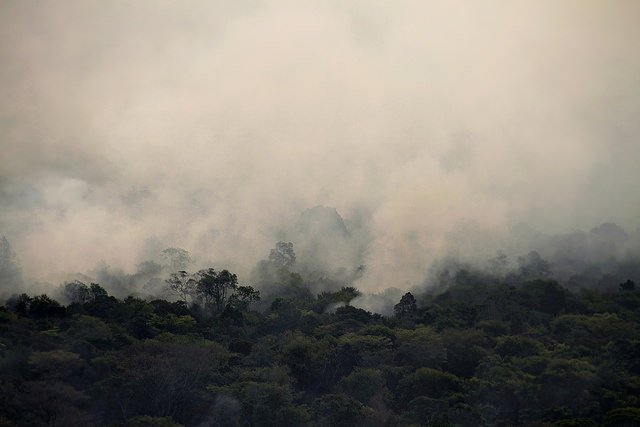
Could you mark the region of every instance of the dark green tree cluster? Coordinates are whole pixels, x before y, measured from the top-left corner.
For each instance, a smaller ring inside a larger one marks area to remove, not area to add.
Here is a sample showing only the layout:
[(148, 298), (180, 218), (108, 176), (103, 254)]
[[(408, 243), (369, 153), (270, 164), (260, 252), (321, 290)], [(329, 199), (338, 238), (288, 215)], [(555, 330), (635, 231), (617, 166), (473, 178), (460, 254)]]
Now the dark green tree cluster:
[[(146, 300), (132, 296), (118, 300), (98, 284), (68, 283), (64, 288), (65, 306), (46, 295), (15, 295), (0, 308), (0, 426), (289, 426), (302, 425), (329, 426), (604, 426), (640, 425), (640, 294), (630, 282), (623, 282), (615, 294), (588, 290), (572, 293), (552, 279), (540, 279), (510, 283), (479, 272), (459, 270), (448, 273), (449, 285), (443, 293), (406, 293), (396, 304), (393, 316), (383, 316), (349, 305), (360, 294), (353, 286), (312, 296), (295, 290), (304, 288), (304, 280), (292, 281), (290, 273), (281, 275), (283, 295), (272, 295), (269, 305), (257, 311), (259, 294), (251, 286), (239, 286), (234, 273), (209, 269), (191, 275), (181, 270), (168, 279), (178, 301)], [(521, 262), (527, 268), (547, 269), (534, 254)]]
[(191, 301), (195, 305), (214, 312), (219, 313), (226, 309), (237, 310), (248, 310), (249, 304), (260, 300), (260, 293), (251, 286), (239, 286), (237, 276), (227, 270), (217, 271), (211, 268), (198, 271), (194, 274), (190, 274), (185, 271), (181, 271), (171, 274), (170, 278), (166, 280), (169, 292), (186, 305)]

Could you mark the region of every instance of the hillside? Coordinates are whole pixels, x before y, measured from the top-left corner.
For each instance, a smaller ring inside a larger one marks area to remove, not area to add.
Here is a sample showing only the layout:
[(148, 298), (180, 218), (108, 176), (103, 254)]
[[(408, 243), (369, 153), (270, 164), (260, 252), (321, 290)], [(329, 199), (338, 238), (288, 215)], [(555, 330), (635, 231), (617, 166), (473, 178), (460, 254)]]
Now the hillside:
[(227, 295), (222, 311), (215, 305), (112, 297), (99, 284), (67, 283), (67, 295), (76, 300), (65, 306), (46, 296), (15, 295), (0, 310), (0, 425), (192, 426), (205, 425), (319, 425), (540, 426), (638, 425), (640, 421), (640, 294), (631, 280), (621, 283), (617, 291), (608, 293), (584, 289), (573, 293), (553, 280), (533, 280), (514, 285), (477, 272), (459, 270), (444, 293), (405, 294), (388, 317), (347, 305), (360, 292), (349, 287), (311, 297), (310, 293), (290, 292), (288, 297), (273, 296), (265, 309), (255, 299), (240, 305), (237, 292)]

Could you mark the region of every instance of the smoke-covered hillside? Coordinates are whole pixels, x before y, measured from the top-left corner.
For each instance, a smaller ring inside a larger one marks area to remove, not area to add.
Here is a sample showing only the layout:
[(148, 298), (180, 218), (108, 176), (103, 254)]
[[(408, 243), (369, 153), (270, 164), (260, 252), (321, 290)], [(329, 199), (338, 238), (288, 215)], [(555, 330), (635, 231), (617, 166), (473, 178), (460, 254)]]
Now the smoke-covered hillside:
[(266, 0), (204, 1), (4, 0), (0, 2), (0, 426), (330, 426), (547, 426), (640, 425), (640, 296), (640, 119), (640, 3), (636, 0), (491, 1), (461, 0), (358, 0), (348, 1)]
[[(377, 274), (382, 267), (394, 271), (394, 266), (387, 264), (369, 266), (366, 262), (375, 240), (365, 221), (356, 222), (344, 220), (335, 208), (317, 206), (300, 213), (298, 220), (281, 230), (279, 236), (282, 240), (273, 243), (253, 265), (243, 267), (248, 273), (239, 275), (240, 282), (255, 287), (266, 298), (263, 303), (265, 309), (273, 298), (306, 295), (310, 297), (325, 292), (334, 292), (345, 287), (354, 287), (362, 293), (350, 303), (373, 312), (389, 315), (401, 294), (409, 290), (417, 294), (445, 292), (450, 286), (469, 282), (469, 277), (475, 277), (482, 282), (490, 281), (518, 285), (535, 279), (552, 279), (573, 292), (590, 289), (608, 293), (617, 292), (620, 284), (628, 280), (640, 283), (640, 233), (627, 231), (614, 223), (604, 223), (589, 230), (558, 234), (543, 234), (522, 223), (518, 224), (505, 234), (493, 234), (468, 225), (449, 234), (438, 258), (427, 252), (413, 255), (416, 261), (416, 280), (410, 283), (403, 275)], [(6, 299), (21, 292), (36, 293), (44, 292), (60, 297), (63, 284), (75, 281), (101, 284), (110, 294), (120, 297), (135, 295), (145, 298), (176, 298), (168, 288), (167, 280), (173, 274), (184, 271), (190, 274), (206, 268), (237, 270), (214, 260), (207, 264), (193, 258), (188, 250), (174, 247), (164, 248), (156, 244), (154, 250), (144, 249), (151, 256), (137, 264), (133, 270), (126, 270), (100, 262), (91, 269), (80, 272), (68, 272), (64, 280), (33, 283), (24, 280), (19, 257), (12, 249), (8, 240), (3, 237), (0, 270), (2, 297)]]
[[(166, 284), (171, 298), (114, 297), (98, 283), (68, 282), (60, 290), (60, 297), (22, 294), (10, 297), (0, 309), (0, 423), (8, 426), (71, 425), (125, 427), (154, 426), (391, 426), (422, 425), (430, 427), (483, 426), (636, 426), (640, 420), (638, 381), (640, 370), (640, 292), (630, 278), (607, 292), (586, 288), (572, 292), (552, 278), (554, 265), (533, 251), (519, 258), (514, 270), (502, 253), (489, 262), (491, 273), (449, 259), (432, 272), (438, 286), (414, 292), (363, 295), (351, 285), (313, 295), (308, 285), (334, 287), (348, 277), (304, 276), (294, 271), (298, 261), (291, 242), (279, 242), (253, 271), (258, 289), (238, 283), (238, 276), (227, 270), (203, 269), (191, 274), (183, 270), (172, 274)], [(361, 299), (390, 304), (389, 315), (375, 314), (354, 305)], [(163, 252), (174, 267), (187, 260), (185, 252), (176, 249)], [(614, 280), (619, 262), (609, 258), (607, 280)], [(591, 232), (597, 238), (616, 228), (605, 224)]]

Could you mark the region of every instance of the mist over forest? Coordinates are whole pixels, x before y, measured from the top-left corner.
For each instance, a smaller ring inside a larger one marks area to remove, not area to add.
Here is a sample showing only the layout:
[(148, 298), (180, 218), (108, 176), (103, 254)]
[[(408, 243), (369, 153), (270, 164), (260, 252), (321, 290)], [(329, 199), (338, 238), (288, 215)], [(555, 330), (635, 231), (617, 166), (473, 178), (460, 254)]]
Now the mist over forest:
[[(639, 4), (631, 0), (606, 5), (597, 1), (491, 3), (459, 2), (284, 2), (264, 1), (212, 2), (105, 2), (96, 1), (34, 2), (4, 1), (0, 7), (0, 234), (3, 239), (3, 295), (12, 291), (19, 270), (21, 287), (46, 291), (80, 274), (96, 280), (117, 281), (113, 291), (139, 290), (168, 247), (188, 250), (195, 268), (228, 268), (248, 283), (255, 267), (279, 241), (293, 242), (302, 267), (328, 274), (367, 266), (354, 284), (367, 293), (396, 287), (404, 290), (430, 283), (431, 266), (451, 257), (480, 266), (503, 249), (512, 267), (532, 249), (554, 264), (558, 277), (583, 273), (584, 260), (600, 256), (624, 259), (626, 250), (636, 250), (640, 201), (637, 195), (640, 123)], [(598, 253), (595, 228), (615, 222), (626, 240), (613, 237), (616, 253)], [(304, 219), (317, 206), (334, 207), (341, 220), (328, 218)], [(554, 258), (579, 258), (570, 268)], [(561, 245), (572, 253), (560, 255)]]
[[(366, 281), (375, 282), (376, 278), (369, 278), (369, 267), (365, 264), (368, 245), (372, 240), (370, 233), (357, 227), (352, 233), (335, 208), (317, 206), (301, 213), (297, 222), (279, 235), (286, 240), (275, 243), (253, 267), (248, 276), (240, 281), (254, 287), (267, 297), (264, 308), (276, 297), (299, 296), (291, 294), (293, 287), (302, 287), (310, 296), (327, 292), (336, 292), (345, 287), (355, 287), (362, 294), (349, 302), (354, 306), (389, 316), (403, 293), (409, 290), (417, 294), (443, 292), (451, 285), (465, 283), (459, 276), (472, 274), (481, 278), (515, 284), (538, 279), (552, 279), (573, 292), (588, 289), (615, 293), (626, 279), (640, 283), (640, 231), (630, 233), (613, 223), (604, 223), (588, 231), (575, 231), (563, 234), (545, 235), (522, 223), (517, 224), (505, 236), (493, 235), (496, 246), (473, 247), (474, 242), (488, 242), (482, 230), (469, 224), (463, 224), (446, 236), (446, 244), (439, 257), (423, 260), (421, 280), (411, 283), (400, 276), (391, 281), (383, 281), (387, 276), (382, 276), (375, 289), (367, 288)], [(26, 284), (16, 255), (4, 236), (0, 242), (0, 274), (4, 299), (25, 291), (33, 293), (46, 292), (65, 301), (64, 285), (72, 282), (99, 283), (112, 295), (123, 297), (134, 295), (146, 298), (164, 298), (176, 300), (168, 288), (168, 277), (180, 271), (195, 272), (211, 266), (197, 265), (189, 252), (182, 248), (156, 246), (154, 256), (139, 263), (132, 273), (99, 261), (93, 269), (83, 272), (69, 273), (63, 282), (35, 285)], [(227, 269), (225, 265), (212, 264), (217, 270)], [(337, 306), (327, 307), (334, 310)]]

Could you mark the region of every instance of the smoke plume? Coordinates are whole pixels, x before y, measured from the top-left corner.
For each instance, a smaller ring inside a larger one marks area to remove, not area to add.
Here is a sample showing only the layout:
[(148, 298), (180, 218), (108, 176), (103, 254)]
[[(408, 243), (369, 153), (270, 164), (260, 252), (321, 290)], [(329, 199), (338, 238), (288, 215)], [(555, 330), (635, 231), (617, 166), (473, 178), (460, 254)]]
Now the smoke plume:
[[(129, 274), (168, 247), (188, 249), (195, 265), (231, 269), (246, 278), (257, 261), (266, 257), (276, 241), (318, 232), (297, 229), (302, 213), (318, 205), (336, 208), (348, 235), (336, 237), (336, 247), (318, 246), (327, 253), (322, 259), (336, 268), (368, 267), (357, 286), (369, 291), (422, 284), (432, 261), (447, 252), (478, 256), (495, 252), (518, 223), (549, 233), (587, 230), (608, 221), (633, 231), (639, 226), (640, 206), (637, 189), (640, 154), (640, 4), (635, 0), (483, 2), (468, 1), (209, 1), (6, 1), (0, 4), (0, 235), (6, 236), (25, 280), (55, 282), (71, 272), (89, 272), (104, 264)], [(301, 240), (293, 243), (311, 256), (313, 248)]]

